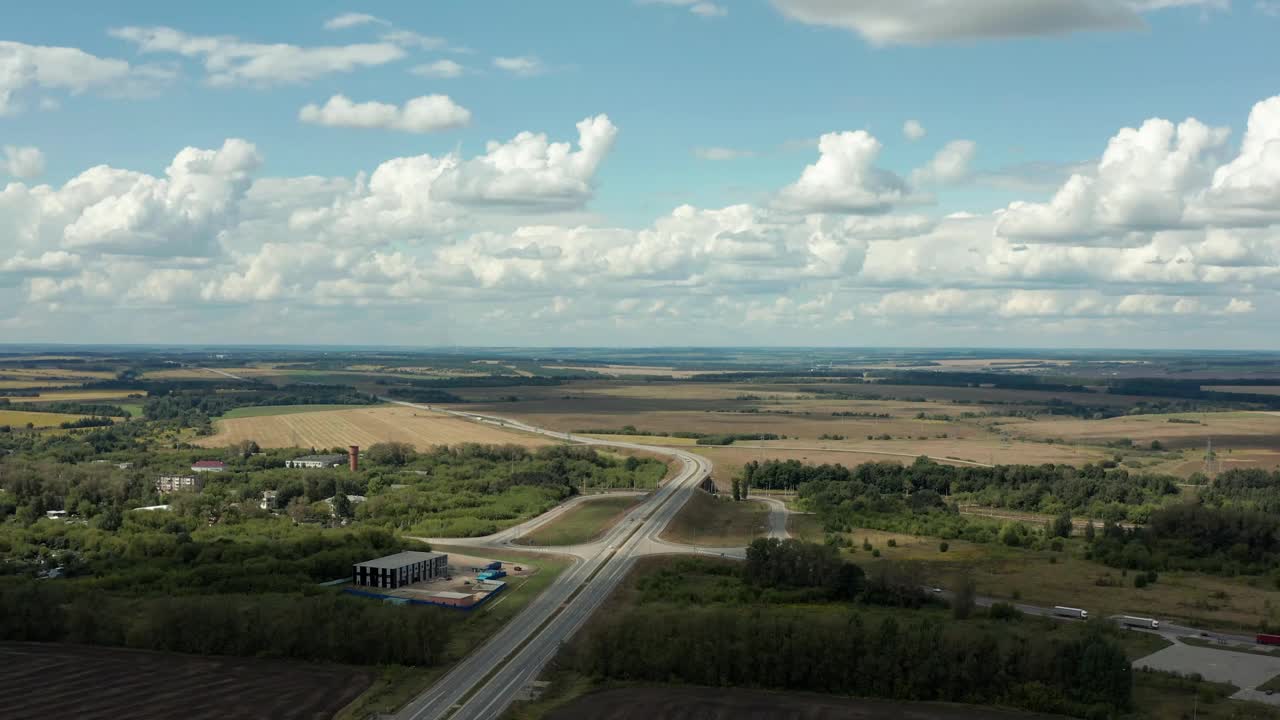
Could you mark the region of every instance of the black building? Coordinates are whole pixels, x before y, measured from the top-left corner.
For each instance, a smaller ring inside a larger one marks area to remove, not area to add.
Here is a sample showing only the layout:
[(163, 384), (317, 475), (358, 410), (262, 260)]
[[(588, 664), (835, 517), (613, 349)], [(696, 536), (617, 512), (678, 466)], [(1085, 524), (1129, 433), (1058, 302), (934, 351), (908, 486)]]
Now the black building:
[(446, 575), (448, 558), (447, 554), (430, 552), (406, 551), (392, 555), (359, 563), (353, 565), (353, 583), (358, 586), (385, 588), (396, 588)]

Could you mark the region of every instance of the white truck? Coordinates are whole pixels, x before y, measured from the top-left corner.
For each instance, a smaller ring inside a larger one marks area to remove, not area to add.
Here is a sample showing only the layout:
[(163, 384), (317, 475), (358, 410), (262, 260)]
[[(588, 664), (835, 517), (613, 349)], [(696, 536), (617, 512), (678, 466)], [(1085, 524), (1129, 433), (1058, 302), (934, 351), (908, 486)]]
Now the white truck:
[(1121, 625), (1127, 627), (1135, 627), (1154, 630), (1159, 629), (1160, 625), (1159, 621), (1155, 619), (1130, 616), (1120, 616), (1118, 619)]
[(1052, 614), (1056, 616), (1065, 617), (1084, 620), (1088, 619), (1088, 611), (1081, 609), (1062, 606), (1055, 606), (1052, 610)]

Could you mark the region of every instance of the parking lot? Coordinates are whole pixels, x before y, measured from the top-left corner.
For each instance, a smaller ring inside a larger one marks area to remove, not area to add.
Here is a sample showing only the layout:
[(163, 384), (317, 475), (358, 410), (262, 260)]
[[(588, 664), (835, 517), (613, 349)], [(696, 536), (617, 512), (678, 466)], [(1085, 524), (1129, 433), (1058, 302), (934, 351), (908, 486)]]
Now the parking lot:
[(1232, 684), (1242, 689), (1234, 698), (1254, 700), (1280, 705), (1280, 695), (1267, 696), (1253, 689), (1280, 674), (1280, 657), (1274, 657), (1194, 646), (1178, 643), (1134, 662), (1134, 668), (1148, 668), (1185, 674), (1198, 673), (1206, 680)]

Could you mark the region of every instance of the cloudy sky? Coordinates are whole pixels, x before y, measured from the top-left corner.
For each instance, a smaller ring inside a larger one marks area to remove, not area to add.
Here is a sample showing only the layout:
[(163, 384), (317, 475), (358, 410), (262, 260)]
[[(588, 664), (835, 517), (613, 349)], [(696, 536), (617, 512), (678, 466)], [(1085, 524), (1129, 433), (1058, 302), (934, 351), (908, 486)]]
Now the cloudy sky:
[(619, 0), (334, 3), (121, 3), (31, 4), (0, 27), (0, 342), (324, 343), (422, 345), (821, 345), (1280, 348), (1280, 77), (1275, 74), (1280, 0)]

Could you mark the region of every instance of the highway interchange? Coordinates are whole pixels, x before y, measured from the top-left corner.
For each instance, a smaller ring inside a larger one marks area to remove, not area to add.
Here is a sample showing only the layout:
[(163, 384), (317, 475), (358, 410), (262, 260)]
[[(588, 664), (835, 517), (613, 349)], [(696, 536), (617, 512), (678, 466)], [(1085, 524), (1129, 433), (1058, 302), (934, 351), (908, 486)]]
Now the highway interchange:
[[(582, 437), (535, 427), (519, 421), (392, 400), (404, 406), (448, 414), (468, 420), (582, 444), (637, 450), (671, 457), (681, 465), (675, 477), (645, 499), (596, 542), (548, 549), (514, 544), (518, 537), (552, 520), (573, 506), (568, 504), (514, 527), (484, 538), (431, 540), (458, 546), (482, 548), (516, 548), (528, 552), (545, 552), (576, 557), (577, 561), (511, 621), (423, 693), (409, 702), (396, 715), (397, 720), (476, 720), (500, 716), (526, 685), (535, 680), (549, 661), (599, 607), (624, 578), (638, 557), (653, 554), (704, 554), (744, 559), (745, 548), (708, 548), (676, 544), (660, 539), (661, 532), (713, 469), (706, 457), (680, 449)], [(1204, 637), (1225, 644), (1252, 644), (1249, 636), (1204, 632), (1195, 628), (1165, 624), (1157, 632), (1176, 645), (1141, 661), (1152, 660), (1169, 651), (1197, 654), (1193, 650), (1222, 653), (1181, 644), (1179, 637)], [(768, 537), (787, 538), (786, 522), (788, 510), (779, 499), (754, 498), (770, 506)], [(1054, 618), (1053, 609), (1015, 603), (1024, 614)], [(1246, 688), (1238, 696), (1273, 703), (1273, 697)], [(977, 597), (976, 604), (988, 607), (998, 599)], [(937, 588), (938, 594), (949, 599), (950, 592)]]

